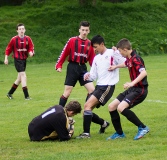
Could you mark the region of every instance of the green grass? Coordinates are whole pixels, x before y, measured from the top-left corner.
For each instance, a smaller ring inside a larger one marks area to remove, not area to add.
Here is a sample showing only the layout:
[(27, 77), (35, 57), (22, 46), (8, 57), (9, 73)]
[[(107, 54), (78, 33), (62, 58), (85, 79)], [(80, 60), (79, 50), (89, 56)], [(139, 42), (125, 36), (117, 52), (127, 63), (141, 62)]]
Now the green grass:
[[(73, 139), (82, 132), (82, 114), (78, 115), (73, 118), (76, 120), (74, 138), (67, 142), (57, 142), (59, 141), (52, 142), (48, 141), (44, 142), (30, 142), (27, 131), (28, 123), (36, 116), (52, 105), (58, 104), (59, 98), (64, 89), (64, 81), (67, 62), (63, 65), (63, 73), (59, 73), (54, 70), (55, 63), (34, 64), (28, 63), (27, 66), (27, 71), (29, 93), (33, 99), (25, 102), (21, 87), (21, 85), (14, 94), (14, 99), (12, 100), (7, 99), (6, 94), (10, 88), (15, 79), (17, 74), (12, 63), (8, 65), (10, 66), (0, 65), (0, 71), (1, 75), (0, 82), (0, 130), (0, 159), (3, 160), (60, 160), (85, 160), (89, 159), (93, 160), (97, 160), (101, 159), (106, 160), (110, 159), (129, 160), (127, 159), (136, 160), (163, 160), (167, 159), (167, 155), (166, 148), (167, 144), (166, 137), (167, 130), (166, 125), (166, 110), (167, 104), (166, 95), (167, 91), (166, 86), (167, 69), (166, 60), (166, 56), (163, 55), (159, 56), (151, 56), (143, 57), (147, 68), (149, 85), (149, 92), (148, 96), (144, 102), (133, 109), (143, 122), (150, 127), (150, 133), (143, 138), (135, 142), (133, 138), (137, 132), (137, 128), (121, 115), (122, 126), (126, 135), (125, 139), (110, 141), (106, 141), (105, 139), (114, 132), (112, 125), (107, 129), (105, 134), (101, 135), (97, 134), (100, 126), (93, 124), (91, 126), (91, 138), (82, 140)], [(76, 99), (83, 105), (86, 97), (86, 90), (77, 84), (72, 93), (68, 101)], [(120, 82), (117, 84), (115, 92), (110, 101), (120, 93), (123, 91), (123, 83), (130, 80), (127, 69), (120, 69)], [(103, 118), (110, 121), (110, 117), (108, 112), (107, 105), (98, 109), (94, 109), (94, 112), (98, 114)]]
[(21, 22), (26, 25), (26, 34), (32, 37), (35, 47), (36, 56), (33, 61), (37, 63), (50, 62), (54, 62), (61, 52), (62, 49), (67, 41), (70, 37), (78, 35), (79, 21), (86, 20), (91, 23), (91, 31), (88, 37), (90, 39), (97, 34), (104, 36), (107, 48), (115, 45), (122, 38), (128, 38), (133, 44), (133, 48), (136, 48), (141, 55), (158, 54), (167, 53), (167, 37), (166, 39), (167, 32), (166, 28), (167, 14), (166, 10), (167, 4), (166, 0), (156, 1), (158, 0), (135, 0), (131, 2), (117, 3), (102, 2), (101, 0), (97, 0), (97, 6), (80, 6), (78, 3), (79, 0), (72, 0), (68, 1), (60, 0), (49, 0), (39, 3), (33, 0), (28, 3), (21, 6), (8, 6), (0, 7), (1, 12), (0, 21), (0, 31), (1, 35), (0, 40), (0, 64), (3, 63), (5, 49), (10, 39), (17, 34), (15, 30), (16, 24)]

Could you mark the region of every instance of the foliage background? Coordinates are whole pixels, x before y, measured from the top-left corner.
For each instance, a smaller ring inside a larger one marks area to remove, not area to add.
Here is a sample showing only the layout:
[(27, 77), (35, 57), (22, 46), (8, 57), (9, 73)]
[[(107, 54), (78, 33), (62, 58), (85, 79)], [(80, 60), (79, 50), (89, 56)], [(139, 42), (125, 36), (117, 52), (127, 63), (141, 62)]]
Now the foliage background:
[(167, 32), (166, 28), (167, 14), (166, 10), (167, 4), (167, 0), (156, 1), (158, 0), (137, 0), (121, 3), (116, 3), (106, 2), (99, 0), (96, 1), (96, 5), (80, 5), (77, 0), (63, 1), (65, 0), (49, 0), (45, 1), (33, 0), (27, 0), (20, 6), (6, 6), (0, 7), (1, 12), (0, 23), (0, 64), (3, 64), (4, 56), (4, 51), (11, 37), (17, 34), (15, 28), (16, 28), (16, 24), (21, 22), (26, 25), (26, 34), (32, 37), (35, 47), (36, 55), (32, 61), (36, 63), (51, 62), (55, 62), (65, 44), (70, 37), (78, 35), (78, 31), (79, 21), (86, 20), (91, 23), (91, 32), (88, 38), (90, 39), (97, 34), (104, 36), (106, 42), (106, 46), (110, 47), (114, 45), (122, 38), (128, 38), (133, 43), (133, 47), (137, 50), (139, 54), (144, 55), (162, 54), (167, 53), (167, 37), (166, 39)]

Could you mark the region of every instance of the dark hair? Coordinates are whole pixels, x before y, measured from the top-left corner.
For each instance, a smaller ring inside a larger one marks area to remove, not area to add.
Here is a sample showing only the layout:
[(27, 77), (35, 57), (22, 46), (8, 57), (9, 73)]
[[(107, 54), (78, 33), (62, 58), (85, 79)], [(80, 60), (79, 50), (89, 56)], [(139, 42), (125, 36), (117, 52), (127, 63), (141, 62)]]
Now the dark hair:
[(81, 20), (80, 25), (79, 27), (83, 26), (86, 27), (90, 27), (90, 23), (86, 21), (82, 21)]
[(18, 27), (21, 26), (26, 26), (22, 23), (19, 23), (18, 25), (17, 23), (16, 30), (18, 30)]
[(99, 44), (104, 43), (104, 38), (102, 37), (103, 36), (97, 35), (93, 37), (91, 41), (91, 46), (93, 46), (93, 44), (98, 44), (101, 45)]
[(81, 112), (82, 108), (81, 109), (81, 104), (77, 101), (70, 101), (65, 107), (66, 111), (73, 111), (73, 113), (77, 113), (76, 114)]
[(118, 42), (116, 47), (122, 49), (126, 48), (127, 49), (129, 50), (133, 48), (132, 47), (131, 44), (129, 40), (125, 38), (122, 39)]

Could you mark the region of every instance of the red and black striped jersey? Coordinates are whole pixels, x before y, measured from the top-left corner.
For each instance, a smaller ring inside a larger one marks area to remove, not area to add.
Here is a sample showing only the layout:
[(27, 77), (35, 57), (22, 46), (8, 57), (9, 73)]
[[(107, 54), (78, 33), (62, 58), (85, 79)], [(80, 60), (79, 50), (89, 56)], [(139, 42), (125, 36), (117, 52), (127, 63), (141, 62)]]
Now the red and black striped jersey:
[[(133, 50), (131, 54), (131, 58), (126, 58), (125, 65), (128, 67), (131, 81), (135, 80), (139, 75), (141, 70), (144, 69), (145, 69), (145, 65), (143, 59), (138, 55), (137, 54), (135, 50)], [(144, 86), (148, 86), (147, 77), (147, 76), (143, 78), (139, 83), (135, 84), (136, 87), (140, 87), (143, 88)]]
[(17, 59), (27, 59), (28, 55), (29, 52), (33, 52), (34, 54), (34, 45), (30, 37), (29, 36), (25, 36), (22, 38), (18, 36), (14, 36), (10, 41), (7, 47), (6, 46), (5, 55), (9, 55), (8, 56), (13, 52), (13, 57)]
[(66, 44), (63, 49), (61, 53), (55, 66), (55, 69), (60, 68), (62, 68), (62, 66), (67, 56), (69, 62), (76, 62), (81, 64), (85, 64), (85, 63), (89, 62), (89, 63), (91, 67), (95, 54), (93, 47), (91, 45), (91, 41), (88, 39), (85, 40), (81, 39), (77, 36), (75, 37), (71, 37)]

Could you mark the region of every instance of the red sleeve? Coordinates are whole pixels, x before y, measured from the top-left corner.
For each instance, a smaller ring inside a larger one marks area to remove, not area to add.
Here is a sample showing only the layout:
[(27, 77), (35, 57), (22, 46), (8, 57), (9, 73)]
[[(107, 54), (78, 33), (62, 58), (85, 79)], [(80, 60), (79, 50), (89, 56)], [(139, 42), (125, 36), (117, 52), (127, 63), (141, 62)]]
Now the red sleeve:
[(13, 50), (14, 42), (14, 37), (13, 37), (8, 44), (5, 51), (5, 55), (8, 55), (9, 56)]
[(29, 45), (28, 52), (29, 53), (30, 52), (34, 53), (34, 45), (31, 38), (28, 36), (27, 35)]
[(90, 46), (90, 52), (88, 60), (90, 65), (91, 66), (92, 66), (93, 60), (95, 56), (95, 54), (94, 50), (92, 46)]
[(55, 68), (55, 69), (62, 68), (62, 66), (64, 62), (65, 61), (67, 56), (69, 56), (70, 50), (70, 46), (71, 38), (70, 38), (64, 47), (56, 63)]

